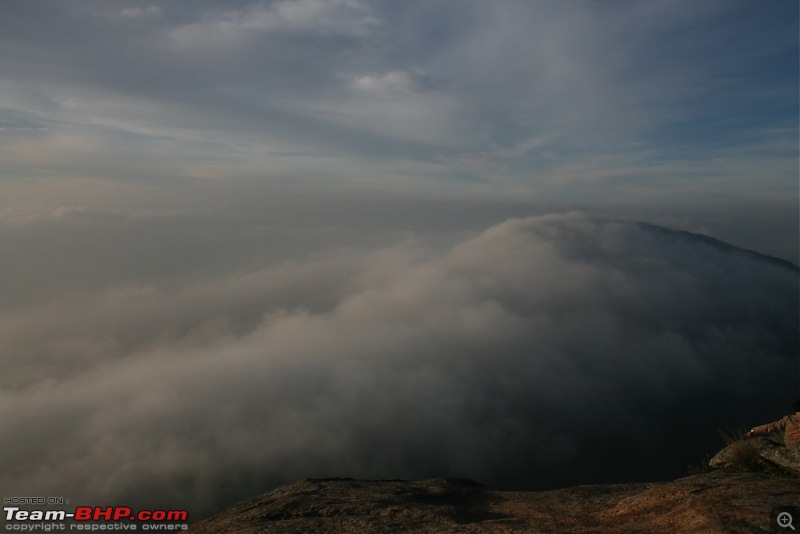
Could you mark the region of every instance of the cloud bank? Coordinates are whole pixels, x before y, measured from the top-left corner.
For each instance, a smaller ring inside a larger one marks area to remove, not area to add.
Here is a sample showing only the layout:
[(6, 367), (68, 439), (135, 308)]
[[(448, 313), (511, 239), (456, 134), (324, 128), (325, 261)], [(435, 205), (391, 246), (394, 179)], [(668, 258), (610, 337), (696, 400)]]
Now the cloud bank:
[(196, 519), (233, 501), (299, 478), (320, 476), (407, 477), (449, 475), (475, 478), (502, 488), (542, 488), (568, 484), (678, 475), (721, 443), (716, 430), (780, 416), (798, 393), (798, 267), (692, 234), (642, 224), (604, 220), (571, 213), (508, 220), (450, 246), (416, 240), (387, 247), (322, 254), (303, 262), (288, 262), (255, 271), (181, 282), (167, 288), (153, 284), (130, 284), (2, 310), (0, 343), (4, 372), (0, 380), (0, 447), (5, 452), (0, 479), (4, 494), (63, 495), (80, 502), (192, 508)]

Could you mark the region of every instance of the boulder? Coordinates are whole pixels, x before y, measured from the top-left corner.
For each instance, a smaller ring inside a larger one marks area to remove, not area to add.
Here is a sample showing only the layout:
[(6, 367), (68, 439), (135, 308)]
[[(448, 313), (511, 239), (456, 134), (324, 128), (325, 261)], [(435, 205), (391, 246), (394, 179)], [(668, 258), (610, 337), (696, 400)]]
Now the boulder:
[(723, 468), (747, 471), (758, 471), (800, 477), (800, 447), (786, 447), (781, 440), (771, 437), (755, 437), (753, 438), (744, 438), (733, 442), (720, 451), (710, 460), (709, 465), (713, 468)]

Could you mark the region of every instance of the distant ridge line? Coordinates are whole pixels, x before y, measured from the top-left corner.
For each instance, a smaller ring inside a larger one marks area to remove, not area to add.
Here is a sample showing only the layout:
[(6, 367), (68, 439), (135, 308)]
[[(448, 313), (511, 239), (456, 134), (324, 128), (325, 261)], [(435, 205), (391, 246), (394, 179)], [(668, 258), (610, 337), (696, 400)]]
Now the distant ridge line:
[(690, 240), (702, 242), (724, 251), (733, 252), (773, 264), (796, 271), (800, 271), (800, 266), (790, 261), (749, 249), (739, 247), (713, 237), (703, 234), (683, 230), (668, 228), (654, 224), (640, 221), (635, 224), (647, 231), (674, 236), (681, 236)]

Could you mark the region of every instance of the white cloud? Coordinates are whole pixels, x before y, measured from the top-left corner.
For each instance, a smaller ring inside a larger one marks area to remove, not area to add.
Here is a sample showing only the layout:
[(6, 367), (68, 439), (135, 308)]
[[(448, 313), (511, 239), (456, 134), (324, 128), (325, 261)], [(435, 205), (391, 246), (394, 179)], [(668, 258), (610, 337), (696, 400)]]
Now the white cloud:
[(162, 12), (161, 8), (157, 6), (150, 6), (145, 8), (135, 7), (123, 9), (120, 13), (120, 16), (124, 18), (135, 19), (140, 19), (157, 17), (161, 16)]
[(354, 34), (361, 34), (370, 29), (379, 22), (377, 18), (371, 14), (367, 3), (360, 0), (290, 0), (278, 2), (267, 11), (262, 11), (245, 24), (257, 28), (271, 29), (278, 28), (307, 29), (321, 31), (331, 31)]
[(367, 75), (355, 78), (353, 84), (355, 88), (368, 91), (382, 91), (387, 90), (404, 91), (413, 90), (415, 86), (414, 80), (410, 73), (403, 71), (393, 71), (380, 76), (373, 76)]
[[(0, 482), (6, 494), (68, 493), (76, 498), (156, 507), (167, 501), (205, 513), (231, 500), (266, 490), (270, 485), (310, 476), (468, 476), (495, 484), (529, 486), (570, 483), (603, 476), (613, 464), (620, 479), (673, 474), (717, 444), (716, 429), (769, 416), (796, 388), (797, 269), (694, 236), (630, 223), (599, 221), (575, 214), (509, 220), (450, 248), (403, 246), (322, 257), (254, 272), (170, 285), (124, 286), (3, 312), (0, 333), (4, 363), (0, 439), (6, 459)], [(658, 455), (661, 472), (651, 462)]]
[[(746, 8), (717, 4), (689, 10), (686, 2), (565, 8), (559, 3), (524, 2), (440, 4), (310, 0), (213, 4), (178, 1), (169, 16), (135, 30), (121, 25), (111, 40), (97, 17), (59, 17), (70, 24), (69, 31), (45, 32), (59, 15), (40, 21), (34, 13), (18, 8), (31, 23), (27, 31), (4, 30), (6, 57), (1, 102), (13, 110), (35, 109), (40, 127), (130, 135), (123, 145), (150, 164), (138, 174), (174, 175), (175, 159), (196, 160), (198, 151), (156, 150), (147, 144), (157, 137), (204, 144), (201, 151), (228, 177), (251, 176), (253, 169), (277, 169), (302, 179), (336, 167), (336, 180), (370, 176), (376, 186), (456, 190), (548, 201), (577, 200), (641, 202), (691, 194), (705, 201), (724, 194), (739, 201), (763, 194), (786, 198), (797, 188), (787, 171), (794, 156), (795, 122), (781, 122), (792, 114), (793, 82), (776, 69), (777, 83), (762, 81), (753, 57), (781, 62), (779, 51), (796, 29), (789, 25), (768, 34), (740, 24)], [(131, 176), (125, 157), (102, 161), (102, 173)], [(0, 126), (8, 137), (25, 135), (17, 117)], [(191, 161), (184, 175), (211, 176), (208, 166)], [(154, 6), (124, 9), (127, 17), (155, 15)], [(755, 171), (767, 186), (756, 191), (748, 185)], [(676, 34), (690, 36), (679, 48), (668, 45)], [(754, 46), (721, 46), (742, 37)], [(16, 165), (21, 173), (37, 163), (31, 158)], [(79, 37), (61, 43), (48, 36), (61, 34)], [(694, 33), (689, 29), (709, 24), (710, 32)], [(287, 164), (286, 153), (305, 155)], [(83, 160), (103, 159), (103, 149)]]
[(6, 455), (0, 478), (4, 494), (70, 494), (88, 499), (192, 506), (201, 511), (290, 479), (313, 475), (404, 476), (451, 473), (500, 484), (569, 483), (571, 459), (580, 458), (587, 479), (600, 463), (630, 470), (619, 479), (654, 473), (643, 449), (658, 454), (666, 477), (716, 446), (716, 427), (769, 418), (797, 383), (797, 270), (687, 235), (572, 215), (507, 221), (470, 240), (464, 235), (509, 217), (573, 207), (707, 231), (726, 240), (797, 261), (796, 4), (765, 10), (747, 3), (603, 3), (335, 0), (133, 3), (54, 3), (44, 12), (31, 2), (6, 3), (0, 22), (0, 251), (0, 420), (0, 448)]
[(306, 32), (312, 34), (322, 34), (362, 36), (372, 31), (379, 23), (379, 19), (372, 14), (367, 4), (358, 0), (287, 0), (268, 5), (256, 4), (237, 10), (230, 10), (218, 15), (208, 16), (199, 21), (180, 26), (171, 30), (170, 34), (174, 43), (181, 47), (228, 46), (241, 45), (258, 32)]

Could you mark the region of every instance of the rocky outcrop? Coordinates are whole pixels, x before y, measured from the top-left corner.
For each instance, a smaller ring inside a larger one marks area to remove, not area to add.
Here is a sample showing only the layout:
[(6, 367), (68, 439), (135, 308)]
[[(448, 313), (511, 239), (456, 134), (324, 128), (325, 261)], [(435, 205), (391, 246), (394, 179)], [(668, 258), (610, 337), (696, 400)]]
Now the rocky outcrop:
[(395, 532), (438, 533), (520, 532), (565, 533), (672, 533), (676, 532), (729, 533), (770, 532), (779, 507), (800, 504), (800, 480), (761, 474), (722, 470), (683, 478), (670, 482), (582, 486), (542, 492), (505, 492), (492, 490), (474, 482), (455, 479), (401, 480), (314, 479), (297, 482), (235, 505), (223, 513), (195, 524), (189, 530), (197, 534), (233, 532), (242, 533), (372, 533)]
[(757, 437), (753, 438), (746, 438), (735, 441), (723, 449), (710, 460), (709, 465), (714, 468), (725, 468), (743, 471), (758, 471), (780, 475), (800, 477), (800, 448), (784, 446), (781, 441), (768, 437)]

